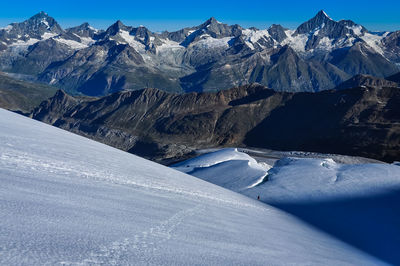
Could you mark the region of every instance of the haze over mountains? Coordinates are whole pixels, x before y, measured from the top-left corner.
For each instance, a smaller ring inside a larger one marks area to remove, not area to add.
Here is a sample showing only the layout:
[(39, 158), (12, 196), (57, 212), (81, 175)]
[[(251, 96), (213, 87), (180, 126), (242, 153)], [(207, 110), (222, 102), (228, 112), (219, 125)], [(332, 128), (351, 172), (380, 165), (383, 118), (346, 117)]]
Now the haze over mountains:
[(399, 72), (400, 56), (400, 31), (375, 33), (349, 20), (335, 21), (321, 10), (317, 15), (293, 31), (276, 24), (261, 30), (253, 28), (245, 29), (238, 25), (227, 25), (212, 18), (200, 25), (173, 32), (154, 33), (143, 27), (129, 27), (118, 21), (105, 30), (97, 30), (86, 24), (63, 30), (54, 19), (42, 12), (21, 23), (13, 23), (0, 30), (0, 69), (4, 71), (28, 75), (40, 81), (57, 86), (71, 93), (100, 96), (126, 89), (141, 89), (147, 87), (152, 87), (174, 92), (207, 91), (215, 91), (252, 83), (259, 83), (278, 91), (307, 91), (314, 92), (333, 88), (355, 75), (366, 74), (381, 78), (393, 75)]

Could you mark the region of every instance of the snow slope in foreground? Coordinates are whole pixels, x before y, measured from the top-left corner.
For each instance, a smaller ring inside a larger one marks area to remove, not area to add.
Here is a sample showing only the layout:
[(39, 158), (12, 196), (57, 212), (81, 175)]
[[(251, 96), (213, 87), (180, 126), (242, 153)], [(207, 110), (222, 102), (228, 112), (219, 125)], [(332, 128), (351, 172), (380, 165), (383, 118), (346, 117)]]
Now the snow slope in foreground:
[[(284, 158), (277, 161), (272, 168), (264, 170), (265, 177), (260, 179), (261, 175), (255, 176), (254, 171), (263, 167), (252, 158), (236, 149), (224, 149), (188, 160), (174, 166), (177, 169), (213, 183), (221, 185), (255, 199), (260, 196), (261, 201), (275, 206), (300, 218), (318, 228), (344, 241), (392, 264), (399, 265), (400, 261), (399, 249), (400, 245), (400, 177), (400, 166), (393, 164), (374, 163), (356, 164), (340, 164), (328, 158)], [(242, 184), (256, 184), (249, 187)]]
[(174, 170), (104, 145), (10, 112), (0, 109), (0, 265), (41, 265), (45, 264), (82, 265), (102, 264), (107, 265), (190, 264), (227, 265), (237, 264), (248, 265), (282, 264), (295, 263), (326, 265), (351, 264), (382, 264), (382, 262), (327, 235), (272, 207)]

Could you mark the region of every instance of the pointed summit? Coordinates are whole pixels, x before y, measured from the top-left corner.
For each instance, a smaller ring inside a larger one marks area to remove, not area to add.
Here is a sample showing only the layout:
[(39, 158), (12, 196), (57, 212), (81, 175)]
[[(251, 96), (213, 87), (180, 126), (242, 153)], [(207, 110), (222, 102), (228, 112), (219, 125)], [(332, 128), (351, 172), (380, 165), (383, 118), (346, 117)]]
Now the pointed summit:
[(329, 16), (324, 10), (320, 10), (315, 17), (317, 17), (325, 19), (328, 18), (326, 19), (332, 20)]
[(42, 11), (40, 11), (40, 12), (30, 18), (24, 22), (22, 22), (27, 24), (34, 25), (38, 25), (43, 24), (49, 28), (54, 27), (61, 28), (55, 20), (55, 19), (49, 16), (46, 12)]
[(211, 27), (211, 26), (214, 27), (220, 24), (222, 24), (222, 23), (218, 21), (215, 17), (211, 17), (198, 27), (200, 28)]
[(116, 21), (116, 22), (109, 27), (106, 31), (106, 35), (113, 35), (117, 34), (120, 30), (124, 30), (129, 31), (130, 29), (130, 27), (126, 26), (119, 20)]
[(75, 34), (79, 36), (80, 37), (92, 37), (99, 32), (98, 31), (98, 30), (90, 26), (89, 23), (86, 22), (78, 26), (66, 29), (67, 32)]
[(125, 26), (122, 22), (121, 20), (117, 20), (113, 25), (118, 26), (120, 28)]
[(43, 11), (40, 11), (40, 12), (31, 17), (30, 19), (39, 18), (45, 18), (49, 17), (47, 13)]
[(215, 17), (212, 17), (210, 18), (206, 21), (210, 24), (215, 23), (219, 23), (216, 19)]
[(320, 10), (313, 18), (302, 24), (298, 27), (295, 33), (298, 34), (302, 34), (311, 32), (319, 28), (321, 28), (327, 25), (332, 26), (331, 24), (333, 24), (337, 23), (337, 22), (333, 20), (322, 10)]
[(117, 20), (115, 23), (110, 26), (107, 30), (111, 28), (114, 29), (122, 29), (126, 27), (122, 22), (123, 21)]
[(42, 36), (46, 33), (50, 33), (54, 35), (60, 34), (64, 32), (60, 25), (56, 21), (56, 20), (43, 11), (42, 11), (21, 23), (14, 23), (10, 24), (8, 34), (8, 38), (11, 40), (21, 38), (18, 36), (24, 36), (24, 38), (29, 38), (42, 39)]

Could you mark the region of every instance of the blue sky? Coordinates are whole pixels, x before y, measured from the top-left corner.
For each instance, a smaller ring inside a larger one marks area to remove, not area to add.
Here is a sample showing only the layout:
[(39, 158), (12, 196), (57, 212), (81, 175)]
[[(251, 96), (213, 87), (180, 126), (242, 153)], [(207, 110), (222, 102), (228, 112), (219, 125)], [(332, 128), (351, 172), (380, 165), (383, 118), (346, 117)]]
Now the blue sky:
[(108, 0), (89, 1), (79, 0), (60, 1), (48, 0), (21, 0), (19, 1), (5, 1), (1, 4), (0, 15), (0, 28), (12, 22), (18, 22), (26, 19), (42, 10), (46, 12), (53, 17), (64, 27), (74, 26), (86, 21), (98, 28), (106, 28), (120, 18), (124, 24), (134, 26), (143, 25), (154, 31), (175, 30), (187, 26), (197, 25), (212, 16), (227, 24), (239, 24), (245, 27), (254, 26), (261, 29), (266, 28), (274, 23), (281, 24), (286, 27), (293, 28), (312, 17), (321, 9), (325, 10), (327, 14), (335, 20), (350, 19), (374, 31), (393, 30), (400, 30), (400, 0), (362, 1), (355, 0), (315, 1), (294, 1), (290, 0), (262, 1), (258, 0), (248, 1), (227, 0), (221, 1), (204, 0), (194, 1), (187, 0), (169, 1), (160, 1), (156, 0), (146, 1)]

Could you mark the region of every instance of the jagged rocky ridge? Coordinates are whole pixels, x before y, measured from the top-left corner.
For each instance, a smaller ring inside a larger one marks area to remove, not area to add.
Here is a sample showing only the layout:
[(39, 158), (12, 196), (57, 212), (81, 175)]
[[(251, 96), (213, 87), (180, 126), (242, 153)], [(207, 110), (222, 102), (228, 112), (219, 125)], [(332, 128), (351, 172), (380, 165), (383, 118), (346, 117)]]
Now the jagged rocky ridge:
[(396, 87), (370, 87), (364, 86), (350, 89), (332, 90), (316, 93), (301, 93), (277, 92), (259, 85), (248, 85), (217, 92), (202, 93), (172, 94), (156, 89), (148, 89), (115, 93), (108, 96), (92, 100), (77, 99), (60, 90), (55, 96), (44, 102), (31, 114), (33, 118), (94, 139), (130, 152), (155, 160), (181, 157), (195, 149), (215, 146), (247, 146), (269, 148), (280, 150), (297, 150), (356, 155), (389, 161), (400, 160), (400, 113), (398, 107), (400, 103), (400, 90)]
[(62, 29), (53, 18), (42, 12), (21, 23), (13, 23), (0, 30), (0, 70), (32, 75), (39, 80), (62, 88), (70, 93), (100, 96), (123, 90), (134, 90), (149, 87), (154, 87), (173, 92), (216, 91), (251, 83), (258, 83), (276, 90), (293, 92), (304, 91), (314, 92), (333, 88), (357, 74), (371, 75), (382, 78), (399, 72), (400, 56), (399, 32), (370, 32), (362, 26), (348, 20), (334, 21), (321, 10), (317, 15), (294, 30), (290, 30), (278, 25), (273, 25), (269, 28), (261, 30), (253, 28), (245, 29), (238, 25), (227, 25), (211, 18), (199, 26), (191, 27), (174, 32), (154, 33), (144, 27), (129, 27), (118, 21), (104, 31), (94, 29), (87, 23), (68, 29)]

